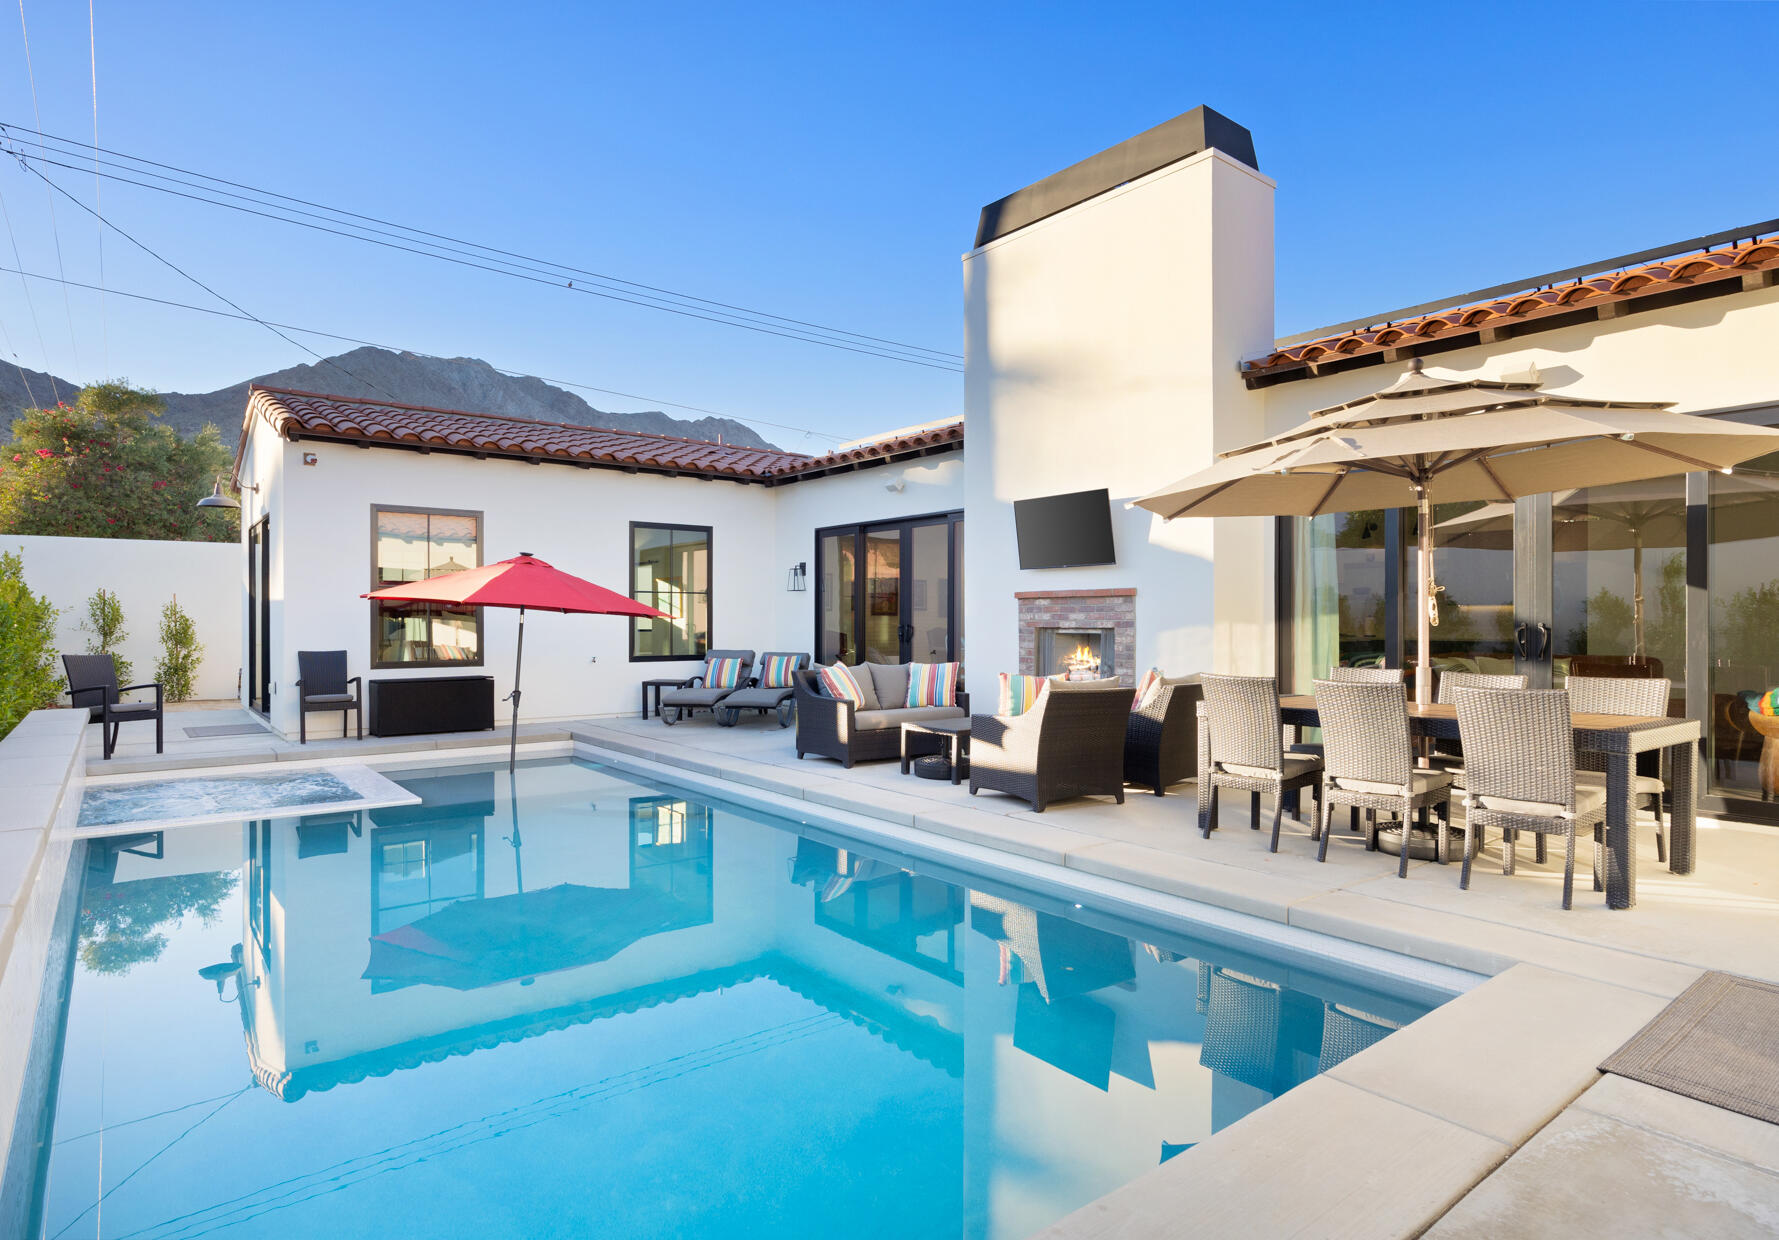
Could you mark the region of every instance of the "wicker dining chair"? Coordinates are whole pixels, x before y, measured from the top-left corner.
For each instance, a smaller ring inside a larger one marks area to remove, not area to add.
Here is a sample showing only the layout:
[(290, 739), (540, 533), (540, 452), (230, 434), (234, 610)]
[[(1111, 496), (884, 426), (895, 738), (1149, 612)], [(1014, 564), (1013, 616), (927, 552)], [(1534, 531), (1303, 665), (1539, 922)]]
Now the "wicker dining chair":
[(1331, 666), (1326, 679), (1332, 682), (1405, 684), (1405, 669), (1378, 666)]
[[(1529, 677), (1519, 674), (1496, 674), (1444, 671), (1439, 674), (1435, 692), (1435, 702), (1444, 705), (1455, 704), (1455, 691), (1465, 688), (1500, 690), (1526, 690), (1529, 686)], [(1430, 757), (1432, 762), (1452, 775), (1454, 789), (1464, 791), (1466, 778), (1462, 760), (1463, 748), (1459, 740), (1441, 738), (1435, 741)]]
[[(1252, 828), (1259, 829), (1260, 794), (1267, 793), (1275, 798), (1269, 851), (1277, 852), (1285, 793), (1306, 787), (1317, 790), (1322, 761), (1315, 754), (1285, 753), (1277, 684), (1273, 678), (1206, 674), (1201, 677), (1205, 702), (1209, 749), (1208, 790), (1201, 787), (1199, 795), (1209, 797), (1203, 832), (1206, 839), (1217, 826), (1218, 794), (1224, 788), (1250, 792)], [(1318, 805), (1316, 823), (1322, 820)]]
[[(1576, 676), (1571, 674), (1566, 684), (1573, 712), (1662, 717), (1668, 714), (1672, 683), (1664, 678)], [(1663, 813), (1664, 781), (1660, 773), (1660, 755), (1650, 755), (1654, 770), (1633, 772), (1633, 791), (1638, 806), (1651, 805), (1655, 819), (1657, 859), (1666, 862), (1665, 827)], [(1585, 784), (1605, 786), (1606, 755), (1587, 752), (1576, 754), (1577, 780)]]
[(1504, 845), (1503, 874), (1514, 874), (1517, 832), (1565, 837), (1563, 908), (1572, 908), (1575, 842), (1578, 831), (1592, 831), (1598, 872), (1606, 807), (1605, 788), (1576, 784), (1570, 696), (1562, 690), (1509, 691), (1465, 688), (1454, 691), (1459, 728), (1465, 740), (1468, 786), (1465, 795), (1465, 843), (1460, 888), (1468, 889), (1475, 831), (1492, 826), (1502, 830)]
[(1402, 832), (1398, 877), (1406, 877), (1412, 833), (1417, 819), (1424, 823), (1430, 810), (1438, 816), (1436, 857), (1442, 865), (1449, 860), (1451, 778), (1447, 773), (1415, 767), (1405, 694), (1398, 683), (1317, 681), (1314, 690), (1325, 746), (1319, 826), (1320, 842), (1317, 860), (1325, 862), (1335, 805), (1367, 811), (1367, 848), (1377, 849), (1377, 814), (1388, 813), (1400, 820)]

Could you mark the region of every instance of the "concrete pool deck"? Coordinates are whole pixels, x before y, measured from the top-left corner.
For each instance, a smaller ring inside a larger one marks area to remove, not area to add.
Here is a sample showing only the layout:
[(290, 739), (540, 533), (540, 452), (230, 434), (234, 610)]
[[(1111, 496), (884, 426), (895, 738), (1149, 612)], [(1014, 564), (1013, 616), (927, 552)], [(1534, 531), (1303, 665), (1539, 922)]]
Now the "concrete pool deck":
[[(1516, 877), (1501, 876), (1498, 840), (1478, 860), (1469, 892), (1457, 890), (1458, 867), (1411, 860), (1407, 879), (1397, 879), (1395, 856), (1366, 852), (1358, 836), (1339, 831), (1321, 865), (1303, 826), (1288, 821), (1278, 855), (1248, 825), (1245, 798), (1236, 798), (1211, 840), (1196, 835), (1193, 784), (1180, 784), (1163, 799), (1131, 789), (1122, 807), (1103, 797), (1061, 803), (1038, 815), (1012, 799), (901, 775), (894, 761), (847, 769), (821, 758), (795, 759), (791, 731), (748, 720), (735, 728), (607, 718), (522, 726), (521, 739), (540, 753), (575, 753), (775, 811), (849, 819), (917, 855), (992, 856), (1098, 891), (1113, 883), (1489, 977), (1465, 995), (1046, 1231), (1047, 1236), (1335, 1234), (1382, 1235), (1518, 1233), (1540, 1218), (1558, 1138), (1596, 1142), (1589, 1199), (1613, 1196), (1620, 1179), (1638, 1177), (1645, 1217), (1670, 1234), (1761, 1234), (1762, 1185), (1776, 1163), (1747, 1124), (1770, 1136), (1771, 1126), (1656, 1091), (1658, 1107), (1595, 1069), (1706, 968), (1779, 980), (1779, 831), (1702, 820), (1696, 873), (1677, 877), (1656, 862), (1650, 825), (1641, 831), (1639, 907), (1611, 913), (1587, 882), (1588, 844), (1580, 845), (1575, 909), (1560, 909), (1560, 867), (1535, 864), (1523, 848)], [(494, 757), (506, 734), (292, 744), (267, 734), (192, 739), (170, 725), (166, 755), (126, 735), (116, 761), (101, 762), (90, 730), (88, 778), (223, 765), (438, 756), (452, 750)], [(1642, 1182), (1654, 1156), (1731, 1186), (1716, 1197), (1688, 1189), (1699, 1177), (1673, 1176), (1667, 1194)], [(246, 724), (253, 716), (237, 709), (182, 713), (180, 725)]]

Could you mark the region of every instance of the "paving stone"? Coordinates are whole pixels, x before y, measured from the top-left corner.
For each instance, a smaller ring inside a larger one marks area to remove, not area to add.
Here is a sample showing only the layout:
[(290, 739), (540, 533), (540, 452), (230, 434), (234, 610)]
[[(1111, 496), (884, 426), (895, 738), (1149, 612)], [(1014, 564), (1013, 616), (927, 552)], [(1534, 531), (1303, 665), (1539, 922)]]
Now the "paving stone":
[(1511, 1146), (1518, 1146), (1599, 1079), (1597, 1065), (1667, 1005), (1662, 998), (1522, 964), (1509, 969), (1329, 1070), (1329, 1076), (1434, 1115)]
[(959, 807), (941, 807), (915, 813), (911, 826), (963, 842), (982, 845), (1029, 858), (1061, 865), (1073, 850), (1092, 843), (1092, 838), (1067, 829)]
[(1286, 878), (1119, 841), (1091, 842), (1071, 851), (1066, 864), (1073, 869), (1284, 923), (1292, 903), (1323, 894), (1326, 889)]
[(1573, 1105), (1577, 1107), (1714, 1151), (1779, 1175), (1779, 1126), (1637, 1081), (1608, 1073)]
[(1342, 1237), (1361, 1240), (1416, 1236), (1508, 1155), (1508, 1148), (1483, 1136), (1324, 1076), (1312, 1079), (1142, 1177), (1037, 1233), (1044, 1240), (1132, 1240), (1136, 1237)]
[(1660, 1237), (1675, 1240), (1767, 1240), (1779, 1232), (1779, 1173), (1577, 1106), (1557, 1117), (1426, 1233), (1441, 1240), (1535, 1240), (1590, 1236)]

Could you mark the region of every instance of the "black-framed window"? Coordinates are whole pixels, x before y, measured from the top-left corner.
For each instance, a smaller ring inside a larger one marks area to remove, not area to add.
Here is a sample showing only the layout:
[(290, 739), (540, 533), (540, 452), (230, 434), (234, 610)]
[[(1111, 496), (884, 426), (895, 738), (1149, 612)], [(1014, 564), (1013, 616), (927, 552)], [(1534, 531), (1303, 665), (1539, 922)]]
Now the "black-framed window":
[(710, 646), (712, 602), (711, 579), (712, 528), (703, 526), (631, 522), (631, 597), (666, 613), (668, 619), (632, 619), (630, 660), (647, 661), (703, 659)]
[[(482, 566), (482, 514), (478, 511), (378, 506), (371, 510), (371, 589), (380, 589)], [(482, 664), (482, 609), (425, 603), (371, 601), (371, 661), (373, 668), (478, 666)]]

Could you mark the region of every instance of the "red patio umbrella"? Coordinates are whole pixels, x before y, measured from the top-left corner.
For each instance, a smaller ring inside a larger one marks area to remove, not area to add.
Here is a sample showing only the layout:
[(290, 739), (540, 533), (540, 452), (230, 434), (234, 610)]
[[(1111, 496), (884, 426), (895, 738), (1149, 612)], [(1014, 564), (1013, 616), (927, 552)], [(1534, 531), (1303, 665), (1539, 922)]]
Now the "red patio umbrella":
[(569, 613), (617, 615), (650, 618), (672, 618), (655, 608), (559, 570), (527, 552), (492, 565), (381, 589), (361, 596), (373, 600), (448, 603), (466, 606), (515, 608), (520, 612), (514, 688), (508, 698), (514, 706), (509, 754), (509, 771), (516, 766), (516, 736), (519, 710), (525, 610), (532, 609)]

